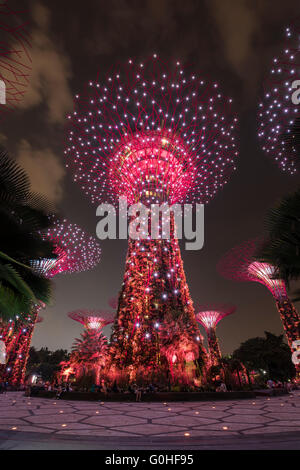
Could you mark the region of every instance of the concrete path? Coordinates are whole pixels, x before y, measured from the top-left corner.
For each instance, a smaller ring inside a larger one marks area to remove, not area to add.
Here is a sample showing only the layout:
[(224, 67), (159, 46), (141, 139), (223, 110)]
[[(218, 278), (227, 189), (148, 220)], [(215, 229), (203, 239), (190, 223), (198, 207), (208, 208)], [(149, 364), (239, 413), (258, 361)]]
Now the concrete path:
[(37, 398), (26, 398), (23, 393), (15, 392), (0, 396), (0, 449), (220, 449), (300, 449), (300, 391), (288, 396), (250, 400), (215, 402), (132, 403), (63, 401)]

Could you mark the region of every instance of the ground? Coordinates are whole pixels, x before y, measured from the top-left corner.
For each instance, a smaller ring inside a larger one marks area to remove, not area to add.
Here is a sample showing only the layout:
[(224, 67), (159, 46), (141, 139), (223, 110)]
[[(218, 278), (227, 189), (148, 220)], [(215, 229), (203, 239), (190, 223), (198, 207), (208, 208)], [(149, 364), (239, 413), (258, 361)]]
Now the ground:
[(117, 449), (231, 449), (246, 449), (267, 448), (300, 449), (300, 392), (296, 391), (290, 395), (269, 398), (261, 397), (254, 400), (243, 400), (208, 402), (136, 403), (94, 402), (71, 401), (35, 398), (26, 398), (22, 392), (11, 392), (0, 396), (0, 449)]

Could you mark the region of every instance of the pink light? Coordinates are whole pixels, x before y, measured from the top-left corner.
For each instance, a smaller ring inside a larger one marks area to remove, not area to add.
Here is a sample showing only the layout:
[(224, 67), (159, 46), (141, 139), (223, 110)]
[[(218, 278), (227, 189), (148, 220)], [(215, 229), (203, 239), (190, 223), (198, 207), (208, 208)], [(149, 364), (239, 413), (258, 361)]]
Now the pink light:
[(69, 223), (65, 218), (65, 220), (56, 220), (54, 226), (47, 230), (44, 237), (54, 242), (54, 243), (58, 257), (52, 264), (52, 268), (48, 260), (46, 262), (47, 270), (44, 274), (48, 277), (52, 277), (58, 274), (65, 272), (73, 273), (74, 272), (79, 272), (91, 269), (97, 265), (100, 261), (101, 255), (101, 249), (99, 244), (95, 238), (86, 234), (78, 225)]
[(31, 39), (29, 31), (28, 23), (25, 19), (25, 11), (23, 8), (17, 9), (8, 5), (9, 1), (3, 1), (0, 6), (0, 18), (1, 40), (0, 59), (1, 63), (0, 72), (0, 79), (5, 85), (4, 95), (5, 99), (1, 99), (0, 110), (0, 118), (2, 118), (5, 112), (16, 109), (23, 100), (30, 82), (30, 78), (32, 67), (32, 62), (30, 54), (31, 44)]
[(276, 299), (283, 299), (287, 298), (287, 294), (285, 285), (283, 280), (277, 279), (272, 279), (275, 275), (275, 271), (273, 266), (267, 263), (262, 263), (255, 260), (256, 254), (260, 245), (263, 241), (261, 238), (254, 238), (246, 241), (228, 251), (222, 258), (218, 264), (217, 269), (225, 278), (240, 281), (252, 281), (261, 283), (267, 287)]
[(249, 265), (248, 269), (249, 273), (257, 278), (257, 281), (263, 284), (273, 293), (274, 297), (279, 298), (285, 297), (287, 294), (285, 284), (283, 280), (279, 279), (274, 279), (275, 274), (276, 274), (275, 270), (273, 266), (267, 263), (263, 263), (255, 261)]
[(292, 95), (295, 90), (292, 87), (293, 82), (300, 79), (300, 23), (298, 18), (286, 33), (285, 43), (283, 45), (277, 56), (273, 61), (269, 75), (265, 81), (264, 86), (264, 94), (262, 100), (259, 104), (258, 115), (258, 136), (261, 142), (263, 151), (277, 163), (281, 170), (294, 175), (299, 169), (300, 133), (300, 111), (299, 104), (295, 104), (292, 100)]
[(198, 306), (197, 311), (196, 317), (197, 321), (203, 325), (206, 330), (214, 329), (221, 320), (225, 317), (235, 312), (236, 308), (235, 306), (223, 304), (218, 305), (214, 305)]
[(224, 97), (216, 85), (188, 70), (174, 64), (167, 67), (155, 57), (143, 62), (143, 67), (133, 61), (115, 68), (103, 82), (90, 82), (81, 95), (76, 100), (74, 113), (70, 115), (65, 153), (68, 167), (72, 170), (74, 179), (91, 198), (93, 202), (113, 201), (120, 195), (126, 196), (130, 203), (141, 199), (147, 202), (208, 202), (227, 181), (229, 175), (235, 168), (235, 161), (238, 153), (235, 141), (235, 129), (237, 120), (232, 110), (231, 100)]
[(113, 322), (114, 318), (114, 313), (110, 311), (96, 310), (84, 310), (80, 309), (69, 313), (68, 316), (72, 319), (79, 322), (87, 328), (87, 329), (100, 330), (109, 324)]

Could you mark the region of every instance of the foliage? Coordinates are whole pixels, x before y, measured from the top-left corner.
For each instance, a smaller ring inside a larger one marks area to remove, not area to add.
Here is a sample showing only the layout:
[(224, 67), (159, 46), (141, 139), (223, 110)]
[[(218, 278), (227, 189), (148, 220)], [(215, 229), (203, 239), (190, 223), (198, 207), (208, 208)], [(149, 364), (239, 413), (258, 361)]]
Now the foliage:
[(265, 337), (257, 337), (249, 339), (241, 344), (239, 348), (233, 352), (233, 358), (241, 362), (246, 368), (249, 371), (253, 370), (266, 372), (266, 378), (270, 378), (274, 380), (278, 380), (285, 381), (294, 377), (295, 375), (295, 368), (291, 359), (291, 353), (288, 345), (283, 340), (283, 335), (278, 336), (266, 331), (265, 333)]
[(39, 349), (38, 351), (35, 347), (31, 347), (29, 353), (29, 357), (27, 365), (27, 375), (34, 373), (41, 376), (44, 381), (51, 381), (54, 375), (60, 368), (60, 362), (69, 360), (69, 355), (68, 351), (63, 349), (59, 349), (54, 351), (50, 351), (47, 347)]
[(66, 377), (64, 373), (68, 370), (72, 371), (71, 374), (75, 375), (76, 381), (78, 383), (84, 382), (86, 376), (93, 377), (93, 383), (99, 385), (100, 379), (100, 375), (105, 367), (108, 353), (107, 339), (101, 332), (101, 330), (87, 329), (81, 334), (81, 337), (76, 339), (72, 347), (72, 351), (70, 355), (69, 361), (61, 363), (60, 378), (64, 380)]
[(36, 259), (51, 258), (56, 258), (52, 243), (41, 238), (40, 231), (50, 227), (51, 223), (48, 215), (51, 209), (47, 202), (42, 197), (30, 192), (30, 182), (25, 172), (13, 161), (7, 155), (4, 151), (0, 151), (0, 213), (2, 229), (0, 233), (0, 313), (2, 320), (12, 319), (23, 312), (30, 312), (32, 308), (32, 303), (44, 302), (49, 303), (51, 295), (51, 283), (31, 268), (31, 262)]

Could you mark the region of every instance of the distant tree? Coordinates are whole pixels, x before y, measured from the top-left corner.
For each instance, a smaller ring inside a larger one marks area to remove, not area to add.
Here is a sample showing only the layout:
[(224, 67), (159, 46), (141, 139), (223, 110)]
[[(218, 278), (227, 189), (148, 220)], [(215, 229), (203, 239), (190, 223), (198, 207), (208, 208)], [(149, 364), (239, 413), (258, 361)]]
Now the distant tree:
[(52, 352), (46, 347), (42, 348), (38, 350), (34, 347), (30, 348), (28, 363), (27, 364), (27, 375), (34, 373), (41, 376), (43, 380), (47, 381), (51, 381), (54, 375), (60, 368), (60, 362), (69, 360), (69, 354), (67, 350), (61, 349)]
[(262, 371), (262, 370), (266, 371), (266, 377), (276, 380), (284, 381), (293, 378), (295, 375), (296, 371), (291, 359), (291, 353), (288, 345), (283, 340), (283, 335), (277, 336), (269, 332), (265, 331), (265, 338), (261, 337), (252, 338), (242, 343), (238, 349), (234, 351), (233, 358), (241, 362), (245, 367), (249, 377), (249, 373), (251, 370)]

